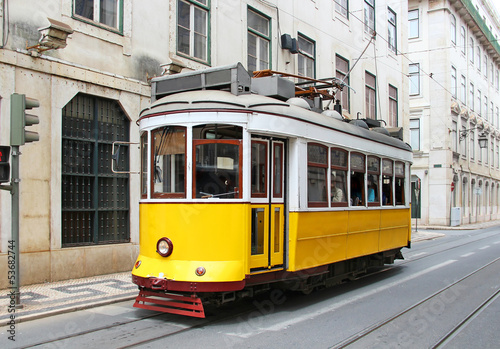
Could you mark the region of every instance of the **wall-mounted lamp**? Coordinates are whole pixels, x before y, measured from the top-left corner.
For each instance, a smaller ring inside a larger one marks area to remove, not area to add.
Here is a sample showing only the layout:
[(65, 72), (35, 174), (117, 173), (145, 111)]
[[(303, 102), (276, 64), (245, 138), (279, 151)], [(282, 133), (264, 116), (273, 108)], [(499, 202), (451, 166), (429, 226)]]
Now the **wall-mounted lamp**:
[[(481, 149), (483, 149), (487, 147), (488, 141), (488, 137), (485, 131), (482, 131), (478, 138), (478, 142)], [(460, 131), (459, 136), (460, 137), (459, 140), (460, 142), (465, 139), (468, 135), (468, 134), (477, 129), (477, 127), (473, 128)]]
[(39, 39), (39, 43), (35, 45), (27, 47), (26, 50), (35, 50), (39, 52), (47, 51), (47, 50), (63, 48), (67, 46), (66, 40), (68, 36), (73, 33), (73, 29), (68, 25), (62, 22), (49, 18), (47, 18), (50, 23), (48, 27), (39, 28), (38, 30), (41, 34), (41, 38)]
[(163, 70), (162, 75), (171, 75), (176, 74), (181, 72), (183, 68), (187, 67), (186, 66), (182, 61), (172, 58), (170, 58), (171, 63), (161, 64), (160, 66)]

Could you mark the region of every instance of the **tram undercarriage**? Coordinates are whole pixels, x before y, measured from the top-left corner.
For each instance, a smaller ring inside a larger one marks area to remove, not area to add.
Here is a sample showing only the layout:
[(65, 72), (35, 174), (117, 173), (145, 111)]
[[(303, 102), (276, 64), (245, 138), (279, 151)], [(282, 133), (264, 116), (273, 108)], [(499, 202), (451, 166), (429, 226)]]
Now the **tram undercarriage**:
[[(330, 287), (354, 280), (360, 276), (368, 273), (370, 268), (382, 267), (386, 264), (393, 264), (396, 259), (404, 259), (400, 249), (382, 252), (296, 272), (290, 272), (281, 270), (258, 274), (248, 275), (246, 279), (240, 282), (227, 283), (223, 286), (201, 285), (195, 282), (178, 284), (172, 287), (178, 290), (169, 289), (169, 283), (166, 279), (154, 278), (142, 278), (135, 276), (133, 282), (139, 285), (140, 292), (134, 303), (134, 307), (168, 313), (201, 318), (205, 317), (204, 305), (209, 304), (219, 306), (223, 304), (247, 297), (252, 297), (258, 294), (274, 289), (280, 289), (284, 291), (297, 291), (308, 295), (316, 289)], [(241, 288), (223, 292), (195, 292), (199, 289), (205, 290), (232, 287)], [(186, 291), (188, 286), (191, 291)]]

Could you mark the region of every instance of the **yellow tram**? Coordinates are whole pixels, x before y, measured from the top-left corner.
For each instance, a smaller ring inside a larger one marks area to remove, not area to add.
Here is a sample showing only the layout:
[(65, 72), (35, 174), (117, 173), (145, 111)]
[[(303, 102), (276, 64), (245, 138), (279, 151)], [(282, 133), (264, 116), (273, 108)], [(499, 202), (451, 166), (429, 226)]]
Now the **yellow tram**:
[[(324, 110), (323, 102), (329, 94), (315, 87), (300, 88), (284, 76), (268, 73), (266, 77), (252, 78), (240, 63), (230, 66), (155, 78), (152, 82), (152, 105), (140, 114), (141, 150), (140, 253), (132, 271), (133, 281), (141, 290), (134, 306), (190, 316), (204, 317), (203, 302), (221, 303), (274, 286), (293, 285), (305, 293), (318, 286), (335, 284), (367, 269), (402, 258), (401, 248), (410, 246), (411, 231), (409, 194), (412, 153), (408, 145), (382, 128), (357, 120), (346, 122), (336, 110)], [(332, 88), (331, 82), (315, 81), (316, 87), (320, 82)]]

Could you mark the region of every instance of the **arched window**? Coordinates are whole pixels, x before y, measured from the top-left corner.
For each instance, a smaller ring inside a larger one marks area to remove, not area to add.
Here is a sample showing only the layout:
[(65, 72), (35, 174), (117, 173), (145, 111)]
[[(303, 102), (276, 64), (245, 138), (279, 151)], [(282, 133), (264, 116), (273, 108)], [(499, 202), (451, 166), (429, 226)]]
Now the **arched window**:
[[(111, 169), (112, 142), (117, 141), (129, 142), (129, 121), (116, 101), (78, 93), (62, 110), (62, 181), (61, 185), (62, 199), (62, 247), (81, 245), (124, 242), (130, 241), (129, 216), (129, 174), (113, 173)], [(129, 170), (129, 146), (120, 145), (118, 168)]]

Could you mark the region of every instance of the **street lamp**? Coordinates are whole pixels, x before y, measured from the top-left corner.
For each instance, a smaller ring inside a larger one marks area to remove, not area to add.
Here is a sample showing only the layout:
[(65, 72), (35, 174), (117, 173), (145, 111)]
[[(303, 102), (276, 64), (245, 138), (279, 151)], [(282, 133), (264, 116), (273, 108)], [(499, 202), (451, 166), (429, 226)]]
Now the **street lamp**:
[[(478, 138), (479, 146), (482, 149), (486, 148), (488, 143), (488, 137), (486, 132), (484, 131), (482, 131)], [(459, 136), (460, 137), (459, 140), (460, 142), (465, 139), (468, 135), (470, 133), (478, 128), (479, 127), (475, 127), (473, 128), (460, 131)]]

